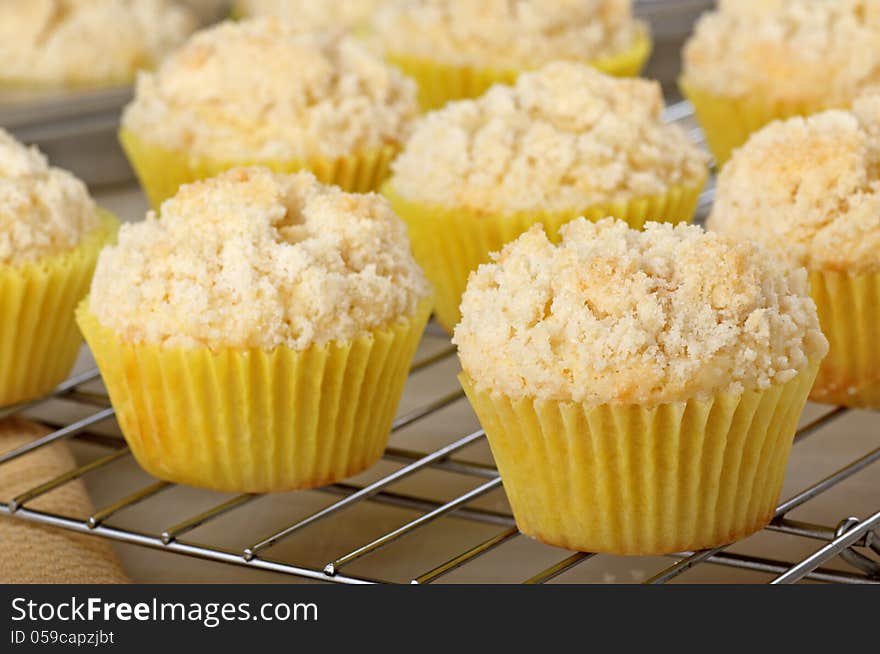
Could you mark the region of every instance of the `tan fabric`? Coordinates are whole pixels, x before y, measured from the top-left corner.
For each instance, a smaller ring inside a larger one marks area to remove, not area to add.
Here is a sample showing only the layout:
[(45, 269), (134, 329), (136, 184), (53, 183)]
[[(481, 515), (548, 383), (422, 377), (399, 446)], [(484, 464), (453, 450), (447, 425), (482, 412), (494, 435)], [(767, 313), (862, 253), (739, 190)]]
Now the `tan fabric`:
[[(0, 517), (0, 583), (129, 583), (127, 578), (108, 543), (97, 538), (23, 521), (16, 518)], [(41, 449), (0, 466), (0, 499), (7, 502), (16, 495), (69, 470), (75, 465), (73, 457), (66, 445), (59, 443)], [(82, 481), (76, 480), (32, 501), (27, 507), (80, 517), (91, 514), (94, 510)], [(48, 432), (44, 427), (18, 419), (0, 420), (0, 452), (9, 451)]]

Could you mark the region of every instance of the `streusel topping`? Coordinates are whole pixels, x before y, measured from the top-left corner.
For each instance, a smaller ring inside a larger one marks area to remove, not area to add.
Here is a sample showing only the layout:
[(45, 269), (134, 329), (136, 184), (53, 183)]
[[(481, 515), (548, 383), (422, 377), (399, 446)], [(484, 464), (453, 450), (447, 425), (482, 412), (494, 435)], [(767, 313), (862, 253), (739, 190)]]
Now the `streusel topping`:
[(560, 244), (553, 245), (537, 225), (472, 274), (462, 302), (462, 319), (454, 335), (464, 370), (480, 388), (509, 396), (581, 402), (655, 404), (765, 388), (786, 381), (827, 353), (828, 345), (820, 330), (815, 306), (808, 294), (806, 271), (788, 269), (754, 245), (737, 242), (694, 226), (648, 223), (643, 231), (632, 230), (623, 222), (607, 219), (594, 223), (581, 218), (562, 227)]
[(671, 185), (701, 183), (706, 174), (707, 158), (680, 127), (662, 123), (663, 100), (660, 87), (656, 82), (608, 77), (582, 64), (555, 62), (536, 72), (521, 75), (513, 87), (497, 85), (481, 98), (455, 102), (420, 119), (413, 128), (413, 134), (393, 166), (392, 190), (410, 200), (445, 206), (462, 206), (478, 210), (497, 212), (527, 210), (571, 210), (608, 202), (665, 193)]
[(49, 165), (47, 159), (34, 147), (27, 147), (16, 141), (9, 133), (0, 128), (0, 264), (19, 265), (75, 248), (85, 236), (100, 225), (96, 207), (84, 184), (68, 172)]
[(520, 69), (531, 69), (556, 60), (590, 61), (626, 52), (646, 31), (646, 26), (633, 18), (631, 0), (449, 0), (404, 0), (389, 4), (378, 13), (374, 21), (374, 29), (384, 41), (389, 51), (451, 64)]
[(404, 224), (380, 195), (352, 194), (321, 184), (308, 172), (282, 176), (262, 168), (237, 168), (212, 179), (187, 185), (161, 206), (161, 218), (151, 211), (144, 222), (122, 226), (118, 244), (101, 252), (91, 290), (90, 308), (99, 322), (129, 341), (188, 347), (237, 347), (270, 350), (280, 345), (298, 349), (335, 340), (347, 340), (411, 315), (430, 290), (412, 255)]
[(282, 18), (308, 29), (325, 29), (337, 27), (352, 28), (368, 25), (376, 11), (391, 0), (237, 0), (235, 6), (238, 13), (244, 16), (274, 16)]
[(736, 237), (757, 240), (792, 264), (820, 270), (845, 271), (855, 274), (880, 271), (880, 91), (859, 98), (852, 112), (834, 110), (804, 118), (772, 123), (757, 133), (735, 153), (719, 177), (716, 200), (708, 223), (710, 228)]
[(848, 106), (857, 93), (867, 85), (880, 81), (880, 3), (876, 0), (721, 0), (719, 10), (703, 15), (684, 51), (684, 70), (686, 79), (700, 89), (726, 97), (743, 97), (754, 94), (769, 101), (803, 102), (824, 107)]
[(355, 39), (336, 33), (303, 33), (296, 26), (274, 18), (259, 18), (237, 23), (227, 22), (197, 34), (153, 73), (139, 75), (135, 98), (123, 115), (123, 126), (164, 146), (228, 161), (304, 160), (319, 157), (336, 158), (357, 152), (375, 150), (405, 138), (410, 120), (418, 113), (415, 84), (371, 53)]
[(1, 0), (0, 5), (0, 79), (26, 83), (74, 85), (130, 82), (138, 69), (154, 67), (171, 50), (179, 45), (197, 26), (195, 17), (188, 9), (170, 0)]

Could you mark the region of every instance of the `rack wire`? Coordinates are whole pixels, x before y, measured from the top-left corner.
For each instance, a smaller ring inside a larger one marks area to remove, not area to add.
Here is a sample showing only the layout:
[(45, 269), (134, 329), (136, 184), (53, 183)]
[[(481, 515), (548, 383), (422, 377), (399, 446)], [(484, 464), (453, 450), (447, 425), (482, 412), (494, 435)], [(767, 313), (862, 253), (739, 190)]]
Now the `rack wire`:
[[(216, 500), (209, 508), (155, 530), (124, 527), (115, 520), (137, 505), (163, 501), (162, 496), (175, 485), (156, 479), (83, 518), (40, 510), (31, 505), (36, 499), (69, 482), (121, 464), (132, 456), (123, 439), (101, 435), (95, 428), (115, 419), (107, 394), (93, 389), (100, 376), (94, 369), (70, 378), (46, 398), (0, 410), (0, 418), (25, 414), (38, 419), (46, 404), (60, 401), (88, 411), (86, 416), (61, 424), (42, 419), (54, 431), (0, 455), (0, 475), (5, 464), (62, 440), (84, 440), (102, 448), (102, 455), (0, 503), (0, 515), (173, 553), (318, 581), (348, 584), (368, 584), (389, 581), (350, 573), (350, 566), (394, 543), (405, 543), (434, 522), (451, 517), (493, 527), (493, 533), (436, 565), (423, 566), (413, 554), (411, 584), (432, 584), (462, 567), (475, 565), (490, 552), (500, 553), (521, 537), (509, 511), (484, 509), (474, 503), (502, 487), (498, 472), (492, 465), (464, 459), (462, 453), (486, 440), (482, 429), (460, 436), (432, 451), (422, 452), (390, 446), (383, 457), (395, 470), (367, 484), (338, 483), (319, 490), (339, 498), (302, 517), (279, 516), (278, 525), (267, 533), (250, 535), (250, 544), (240, 550), (190, 539), (191, 532), (243, 509), (261, 496), (246, 494)], [(846, 516), (833, 526), (794, 520), (790, 514), (880, 461), (880, 432), (873, 432), (878, 445), (782, 502), (767, 530), (816, 543), (810, 555), (794, 560), (773, 559), (730, 551), (733, 544), (698, 552), (682, 552), (671, 555), (674, 561), (653, 573), (644, 583), (657, 584), (673, 581), (699, 565), (717, 565), (770, 574), (774, 584), (789, 584), (804, 580), (829, 583), (880, 584), (880, 492), (876, 511), (862, 519)], [(417, 516), (355, 547), (335, 554), (322, 566), (308, 565), (271, 555), (274, 547), (287, 540), (308, 537), (309, 528), (332, 519), (344, 519), (345, 513), (364, 503), (383, 504), (415, 511)], [(448, 500), (398, 491), (395, 485), (430, 472), (467, 478), (472, 486)], [(464, 401), (463, 391), (444, 392), (396, 418), (391, 432), (399, 432)], [(604, 555), (576, 552), (563, 555), (554, 564), (522, 573), (522, 583), (544, 584)], [(844, 407), (830, 408), (796, 432), (796, 445), (855, 411)], [(456, 350), (448, 344), (412, 365), (411, 374), (432, 374), (432, 370), (453, 358)], [(682, 102), (667, 109), (667, 119), (694, 128), (690, 106)], [(714, 197), (710, 187), (700, 200), (703, 215)], [(839, 557), (849, 565), (843, 570), (826, 564)], [(436, 337), (439, 329), (432, 325), (427, 329)]]

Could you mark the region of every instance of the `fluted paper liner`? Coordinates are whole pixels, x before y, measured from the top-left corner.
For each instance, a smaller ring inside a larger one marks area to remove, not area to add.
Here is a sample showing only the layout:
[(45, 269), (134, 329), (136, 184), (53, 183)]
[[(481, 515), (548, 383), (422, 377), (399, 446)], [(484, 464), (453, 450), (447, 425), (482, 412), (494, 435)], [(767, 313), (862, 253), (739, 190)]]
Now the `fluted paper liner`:
[(82, 340), (74, 320), (74, 310), (81, 299), (87, 294), (99, 252), (115, 235), (117, 222), (109, 213), (100, 212), (101, 224), (74, 249), (17, 266), (0, 264), (0, 406), (17, 403), (45, 395), (66, 378), (74, 365)]
[(166, 348), (159, 345), (127, 342), (97, 321), (84, 300), (77, 312), (77, 319), (98, 364), (123, 433), (138, 463), (158, 479), (222, 491), (256, 493), (318, 487), (338, 481), (369, 468), (383, 453), (411, 363), (430, 310), (429, 302), (422, 302), (414, 315), (349, 341), (339, 341), (298, 351), (281, 346), (270, 352), (257, 349)]
[(775, 101), (771, 102), (757, 96), (733, 97), (725, 97), (701, 90), (682, 77), (679, 81), (679, 86), (683, 94), (692, 104), (697, 118), (719, 169), (728, 161), (733, 151), (745, 143), (751, 134), (774, 120), (782, 120), (797, 116), (807, 116), (832, 107), (803, 101), (793, 102)]
[(811, 292), (817, 306), (821, 327), (830, 344), (829, 354), (823, 361), (810, 398), (814, 401), (851, 407), (880, 408), (880, 273), (853, 275), (840, 272), (810, 271)]
[(560, 226), (581, 215), (594, 222), (610, 216), (627, 221), (633, 228), (641, 228), (646, 221), (688, 222), (693, 216), (706, 178), (701, 178), (692, 186), (672, 186), (666, 194), (567, 211), (523, 212), (508, 214), (479, 213), (470, 209), (441, 207), (410, 201), (397, 194), (389, 183), (381, 189), (399, 216), (407, 223), (414, 255), (435, 289), (435, 316), (449, 334), (460, 319), (459, 306), (471, 271), (489, 260), (489, 255), (515, 239), (537, 222), (544, 225), (550, 238), (555, 240)]
[(294, 160), (257, 160), (225, 161), (170, 149), (155, 144), (127, 129), (119, 131), (119, 140), (153, 208), (157, 210), (162, 201), (174, 196), (181, 185), (212, 177), (237, 166), (259, 165), (284, 173), (290, 173), (305, 169), (309, 170), (323, 183), (336, 185), (346, 191), (363, 193), (376, 190), (388, 176), (390, 164), (400, 148), (389, 144), (377, 150), (342, 157), (338, 159), (316, 158), (305, 162)]
[[(479, 97), (494, 84), (513, 84), (522, 71), (518, 70), (449, 65), (401, 53), (387, 52), (386, 59), (408, 76), (416, 80), (419, 88), (419, 103), (425, 111), (438, 108), (453, 100)], [(643, 35), (626, 52), (587, 62), (591, 66), (607, 74), (619, 77), (634, 77), (640, 73), (651, 53), (652, 43), (649, 35)]]
[(774, 514), (798, 420), (817, 370), (817, 362), (788, 382), (768, 389), (648, 407), (629, 405), (592, 405), (532, 399), (516, 400), (477, 389), (465, 373), (459, 377), (486, 433), (520, 532), (541, 541), (570, 550), (630, 555), (652, 555), (708, 548), (732, 542), (764, 528)]

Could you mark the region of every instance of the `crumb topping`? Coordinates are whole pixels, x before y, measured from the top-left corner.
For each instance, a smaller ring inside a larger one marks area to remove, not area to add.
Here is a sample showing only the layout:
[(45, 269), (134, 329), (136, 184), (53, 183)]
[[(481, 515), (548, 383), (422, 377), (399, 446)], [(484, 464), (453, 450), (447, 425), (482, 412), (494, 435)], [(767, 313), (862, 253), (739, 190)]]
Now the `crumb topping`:
[(633, 18), (631, 0), (450, 0), (405, 0), (387, 4), (376, 16), (373, 27), (391, 51), (455, 65), (532, 69), (555, 60), (589, 61), (626, 52), (646, 31), (646, 26)]
[(400, 156), (393, 162), (392, 188), (412, 201), (498, 212), (525, 210), (572, 210), (602, 203), (664, 193), (673, 184), (700, 184), (706, 175), (707, 157), (678, 126), (664, 124), (661, 117), (663, 106), (661, 90), (656, 82), (608, 77), (582, 64), (555, 62), (536, 72), (521, 75), (514, 86), (495, 86), (479, 99), (455, 102), (418, 120)]
[(719, 176), (716, 201), (708, 223), (711, 228), (739, 238), (755, 239), (791, 263), (811, 269), (868, 273), (880, 271), (880, 91), (857, 99), (852, 112), (834, 110), (812, 116), (773, 123), (758, 132), (734, 154)]
[(368, 25), (374, 13), (383, 5), (388, 4), (389, 0), (236, 0), (235, 7), (238, 13), (244, 16), (276, 16), (296, 23), (307, 29), (324, 29), (336, 27), (353, 28)]
[(880, 3), (875, 0), (721, 0), (719, 10), (704, 14), (684, 50), (684, 71), (686, 79), (700, 88), (719, 95), (739, 97), (755, 94), (769, 101), (801, 102), (828, 108), (847, 106), (862, 88), (880, 80)]
[(562, 227), (560, 244), (551, 244), (540, 226), (535, 226), (471, 275), (462, 303), (462, 319), (454, 335), (464, 370), (479, 387), (514, 397), (528, 397), (596, 404), (611, 403), (655, 404), (705, 397), (724, 391), (735, 393), (787, 382), (814, 360), (827, 354), (828, 344), (820, 330), (815, 305), (809, 296), (806, 271), (786, 269), (756, 246), (731, 240), (695, 226), (648, 223), (643, 231), (632, 230), (623, 222), (607, 219), (594, 223), (581, 218)]
[(378, 149), (404, 138), (410, 121), (418, 112), (415, 84), (350, 37), (337, 33), (302, 33), (296, 26), (274, 18), (258, 18), (236, 23), (228, 22), (198, 33), (153, 73), (139, 74), (135, 99), (125, 110), (122, 125), (165, 146), (228, 161), (302, 160), (318, 157), (338, 158), (356, 152)]
[(196, 27), (196, 19), (188, 9), (170, 0), (3, 0), (0, 4), (0, 59), (3, 63), (0, 78), (25, 83), (59, 84), (124, 83), (131, 81), (138, 69), (154, 67), (167, 53), (181, 43)]
[(49, 166), (47, 159), (34, 147), (27, 147), (18, 142), (7, 132), (0, 128), (0, 265), (19, 265), (74, 248), (92, 230), (98, 227), (99, 222), (96, 207), (83, 183), (66, 171)]
[(106, 248), (100, 255), (91, 289), (90, 308), (99, 322), (129, 341), (186, 347), (238, 347), (270, 350), (278, 346), (300, 349), (334, 340), (347, 340), (412, 314), (430, 288), (411, 255), (405, 225), (380, 195), (352, 194), (321, 184), (308, 172), (282, 176), (263, 168), (236, 168), (212, 179), (187, 185), (161, 206), (161, 218), (151, 211), (142, 223), (122, 225), (117, 246)]

